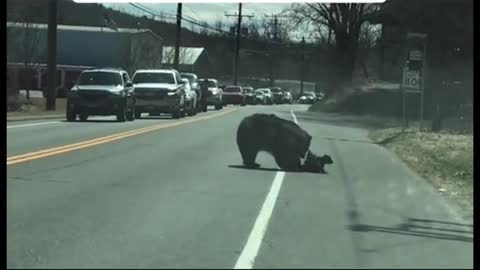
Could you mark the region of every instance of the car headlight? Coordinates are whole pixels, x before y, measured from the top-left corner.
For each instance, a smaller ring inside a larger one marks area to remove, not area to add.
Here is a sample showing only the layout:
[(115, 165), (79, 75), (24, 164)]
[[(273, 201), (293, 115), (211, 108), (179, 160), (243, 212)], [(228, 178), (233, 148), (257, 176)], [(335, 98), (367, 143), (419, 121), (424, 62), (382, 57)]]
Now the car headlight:
[(171, 91), (166, 94), (169, 96), (174, 96), (178, 93), (175, 91)]

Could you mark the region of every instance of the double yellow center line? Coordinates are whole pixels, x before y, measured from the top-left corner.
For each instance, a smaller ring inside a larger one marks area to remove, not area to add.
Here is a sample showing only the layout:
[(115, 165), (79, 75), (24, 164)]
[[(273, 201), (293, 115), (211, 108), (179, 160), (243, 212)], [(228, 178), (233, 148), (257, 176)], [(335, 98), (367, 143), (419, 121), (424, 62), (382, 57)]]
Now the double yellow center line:
[(82, 149), (130, 137), (162, 129), (199, 121), (214, 118), (234, 111), (238, 109), (233, 109), (210, 115), (182, 120), (170, 123), (164, 123), (142, 128), (119, 133), (76, 143), (61, 146), (38, 151), (28, 153), (9, 157), (7, 157), (7, 166), (47, 157)]

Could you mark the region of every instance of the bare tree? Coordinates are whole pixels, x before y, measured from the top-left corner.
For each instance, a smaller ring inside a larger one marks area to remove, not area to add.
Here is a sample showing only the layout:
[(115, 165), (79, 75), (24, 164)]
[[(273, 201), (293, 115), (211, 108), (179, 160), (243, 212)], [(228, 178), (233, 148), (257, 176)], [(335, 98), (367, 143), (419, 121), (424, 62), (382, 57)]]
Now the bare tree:
[(157, 39), (151, 36), (150, 37), (150, 33), (142, 33), (131, 36), (131, 41), (129, 57), (128, 56), (126, 65), (129, 72), (131, 75), (135, 70), (140, 69), (157, 68), (161, 66), (162, 56), (162, 49)]
[(210, 33), (208, 32), (209, 24), (206, 22), (204, 22), (201, 24), (202, 26), (200, 30), (200, 34), (204, 35), (208, 35)]
[(289, 14), (298, 23), (309, 23), (315, 25), (318, 31), (323, 28), (330, 30), (330, 40), (334, 42), (334, 46), (336, 75), (334, 86), (338, 92), (341, 88), (341, 84), (352, 82), (360, 35), (362, 25), (364, 24), (366, 15), (378, 9), (378, 5), (372, 4), (342, 3), (338, 4), (316, 3), (306, 3), (304, 4), (293, 4)]
[(223, 25), (223, 20), (221, 19), (217, 19), (214, 24), (215, 28), (215, 29), (219, 30), (223, 30), (224, 24)]
[[(39, 48), (38, 44), (40, 40), (41, 34), (38, 25), (26, 21), (23, 25), (23, 33), (24, 31), (23, 38), (22, 46), (24, 57), (24, 61), (23, 62), (28, 79), (34, 77), (34, 73), (37, 72), (38, 66), (38, 61), (34, 61), (37, 59), (39, 52), (38, 48)], [(28, 83), (26, 85), (26, 96), (27, 100), (30, 100), (30, 87)]]
[(279, 20), (275, 24), (275, 20), (272, 18), (263, 18), (261, 25), (262, 30), (263, 29), (262, 34), (263, 38), (270, 40), (275, 38), (276, 37), (278, 41), (286, 41), (290, 39), (290, 33), (292, 29), (289, 25), (288, 23), (284, 23)]

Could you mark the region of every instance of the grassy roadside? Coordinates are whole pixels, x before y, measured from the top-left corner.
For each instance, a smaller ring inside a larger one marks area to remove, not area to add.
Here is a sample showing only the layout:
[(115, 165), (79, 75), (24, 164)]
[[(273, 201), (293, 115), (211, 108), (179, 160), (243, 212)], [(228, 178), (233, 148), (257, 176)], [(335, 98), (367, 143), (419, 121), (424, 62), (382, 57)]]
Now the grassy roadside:
[(372, 141), (380, 144), (392, 151), (410, 167), (426, 179), (440, 192), (450, 199), (456, 202), (466, 213), (473, 214), (473, 135), (463, 135), (443, 133), (433, 133), (425, 132), (421, 133), (416, 130), (407, 130), (405, 134), (401, 135), (401, 128), (386, 128), (372, 131), (369, 136)]
[(66, 98), (56, 98), (56, 111), (46, 111), (46, 99), (42, 98), (31, 98), (31, 104), (27, 104), (23, 105), (21, 111), (17, 111), (7, 112), (7, 117), (28, 116), (36, 116), (55, 115), (64, 114), (66, 106)]
[[(308, 110), (312, 112), (337, 113), (344, 115), (349, 115), (370, 130), (369, 138), (373, 141), (392, 151), (412, 169), (428, 181), (440, 192), (450, 200), (459, 205), (466, 216), (473, 216), (473, 127), (460, 134), (455, 126), (456, 120), (444, 121), (444, 129), (449, 130), (440, 133), (418, 132), (419, 121), (410, 121), (410, 127), (402, 136), (398, 109), (393, 106), (395, 95), (388, 95), (384, 92), (368, 93), (358, 91), (353, 94), (349, 94), (342, 97), (335, 97), (315, 103)], [(431, 121), (424, 120), (424, 127), (431, 127)]]

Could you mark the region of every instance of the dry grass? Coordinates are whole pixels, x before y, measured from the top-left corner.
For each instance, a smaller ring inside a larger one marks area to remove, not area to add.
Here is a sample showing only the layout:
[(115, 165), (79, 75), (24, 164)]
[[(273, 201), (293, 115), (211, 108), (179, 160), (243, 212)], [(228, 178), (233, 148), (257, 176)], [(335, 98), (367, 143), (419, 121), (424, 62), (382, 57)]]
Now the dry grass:
[[(370, 138), (375, 142), (386, 142), (384, 146), (393, 151), (413, 169), (429, 181), (441, 192), (457, 202), (464, 210), (471, 211), (473, 207), (473, 135), (463, 135), (443, 133), (420, 133), (409, 129), (405, 134), (400, 135), (400, 128), (388, 128), (374, 131), (370, 134)], [(394, 138), (389, 141), (388, 138)]]
[(46, 98), (31, 98), (31, 104), (26, 104), (22, 105), (22, 111), (7, 112), (7, 116), (11, 116), (40, 115), (49, 115), (64, 114), (66, 106), (66, 98), (56, 98), (56, 111), (46, 111)]

